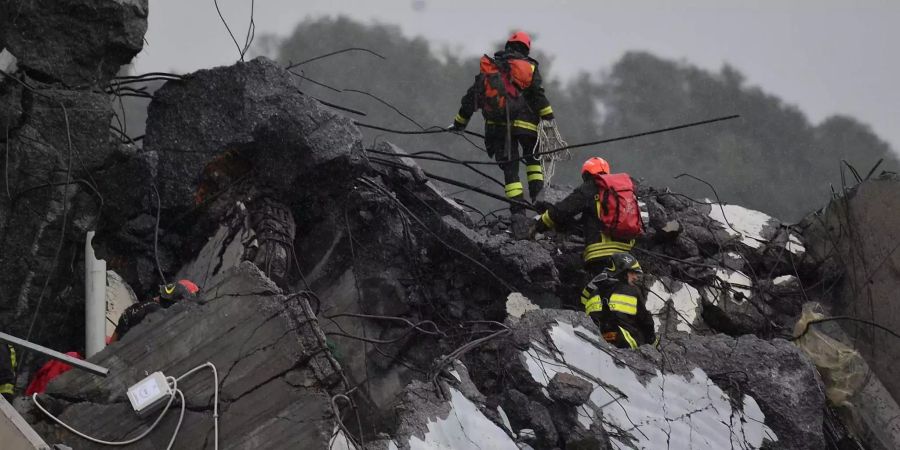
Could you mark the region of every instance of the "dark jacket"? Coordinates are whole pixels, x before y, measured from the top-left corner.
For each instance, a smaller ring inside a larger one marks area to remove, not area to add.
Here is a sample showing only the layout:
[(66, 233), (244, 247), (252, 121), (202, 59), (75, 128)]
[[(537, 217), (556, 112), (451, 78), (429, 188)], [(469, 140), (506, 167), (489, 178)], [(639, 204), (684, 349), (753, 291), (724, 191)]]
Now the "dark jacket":
[[(602, 333), (615, 332), (619, 333), (616, 345), (620, 347), (630, 347), (628, 340), (625, 336), (630, 335), (637, 345), (650, 344), (656, 340), (655, 327), (652, 316), (646, 309), (646, 297), (642, 290), (625, 282), (616, 280), (609, 280), (599, 285), (594, 293), (588, 291), (587, 287), (582, 294), (582, 301), (586, 312), (600, 327)], [(621, 331), (620, 326), (627, 334)]]
[(120, 317), (114, 333), (117, 339), (121, 339), (129, 330), (141, 322), (150, 313), (163, 309), (163, 307), (159, 302), (150, 300), (133, 304), (124, 310)]
[(626, 241), (615, 240), (604, 232), (604, 226), (597, 213), (599, 202), (598, 187), (593, 179), (587, 179), (569, 195), (557, 204), (549, 206), (547, 210), (542, 214), (537, 225), (538, 231), (544, 231), (548, 229), (565, 229), (580, 222), (586, 246), (583, 255), (584, 262), (588, 262), (609, 256), (615, 253), (630, 251), (634, 244), (634, 240)]
[[(512, 123), (512, 133), (517, 134), (536, 134), (539, 120), (554, 120), (553, 109), (545, 95), (537, 60), (512, 52), (502, 51), (495, 54), (495, 58), (510, 58), (523, 59), (529, 62), (533, 67), (532, 82), (530, 86), (522, 91), (522, 102), (511, 102), (510, 115), (509, 119)], [(484, 74), (479, 73), (461, 100), (461, 105), (457, 115), (454, 120), (458, 126), (466, 126), (475, 111), (483, 108), (484, 90)], [(497, 134), (501, 128), (505, 133), (506, 123), (505, 113), (496, 117), (485, 117), (485, 134)]]

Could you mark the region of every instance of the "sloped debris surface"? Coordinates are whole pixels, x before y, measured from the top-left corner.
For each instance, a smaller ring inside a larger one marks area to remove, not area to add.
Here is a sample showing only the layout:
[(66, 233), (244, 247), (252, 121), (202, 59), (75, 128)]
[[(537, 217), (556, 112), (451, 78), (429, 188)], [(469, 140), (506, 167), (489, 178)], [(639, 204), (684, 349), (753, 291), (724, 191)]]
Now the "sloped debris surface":
[[(459, 449), (466, 450), (501, 449), (515, 450), (519, 448), (510, 433), (494, 420), (501, 420), (498, 412), (493, 421), (484, 414), (483, 398), (469, 379), (465, 367), (457, 361), (454, 380), (439, 381), (440, 391), (432, 384), (413, 382), (405, 390), (401, 402), (397, 407), (400, 425), (390, 447), (403, 450)], [(463, 393), (468, 391), (473, 399)]]
[[(733, 339), (722, 336), (702, 337), (683, 334), (668, 341), (659, 352), (644, 346), (640, 352), (622, 351), (597, 340), (597, 328), (580, 313), (546, 310), (529, 313), (514, 327), (518, 342), (530, 346), (521, 354), (521, 366), (513, 368), (524, 378), (517, 388), (528, 391), (530, 382), (533, 397), (540, 398), (543, 390), (558, 373), (568, 373), (590, 381), (594, 387), (589, 402), (575, 409), (580, 427), (602, 426), (615, 448), (795, 448), (823, 448), (821, 411), (825, 401), (815, 369), (798, 350), (786, 342), (766, 342), (753, 337)], [(770, 361), (774, 367), (758, 367), (761, 360)]]
[[(339, 382), (339, 366), (323, 349), (325, 342), (315, 321), (308, 320), (309, 305), (297, 297), (286, 297), (250, 263), (245, 263), (210, 282), (201, 299), (195, 303), (178, 304), (150, 315), (118, 342), (107, 348), (93, 359), (96, 363), (110, 368), (110, 377), (103, 379), (78, 371), (71, 371), (51, 383), (44, 401), (54, 403), (62, 419), (87, 434), (113, 440), (123, 438), (142, 424), (124, 397), (127, 388), (151, 372), (161, 370), (165, 375), (178, 376), (208, 360), (217, 366), (219, 375), (220, 442), (223, 448), (279, 448), (306, 441), (314, 448), (325, 448), (333, 425), (329, 388)], [(177, 440), (177, 448), (207, 448), (212, 428), (213, 384), (209, 371), (203, 371), (178, 383), (186, 395), (188, 411)], [(170, 413), (148, 439), (140, 441), (130, 448), (165, 448), (178, 415)], [(36, 426), (44, 435), (77, 448), (100, 448), (43, 421)]]

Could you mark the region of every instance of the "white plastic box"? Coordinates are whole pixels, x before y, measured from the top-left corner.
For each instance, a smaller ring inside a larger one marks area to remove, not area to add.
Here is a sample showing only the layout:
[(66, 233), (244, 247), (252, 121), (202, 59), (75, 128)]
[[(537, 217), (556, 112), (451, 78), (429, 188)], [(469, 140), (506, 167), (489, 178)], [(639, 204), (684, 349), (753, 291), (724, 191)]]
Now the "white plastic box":
[(174, 394), (165, 377), (162, 372), (157, 371), (130, 387), (127, 392), (127, 395), (135, 412), (141, 417), (145, 417), (158, 409), (167, 402), (170, 397)]

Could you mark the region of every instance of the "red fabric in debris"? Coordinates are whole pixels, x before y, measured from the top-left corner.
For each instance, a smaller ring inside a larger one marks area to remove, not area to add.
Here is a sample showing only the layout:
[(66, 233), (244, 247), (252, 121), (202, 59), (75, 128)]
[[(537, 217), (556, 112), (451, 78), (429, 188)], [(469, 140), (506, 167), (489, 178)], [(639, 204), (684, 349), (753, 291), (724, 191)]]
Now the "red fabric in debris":
[[(30, 396), (36, 393), (40, 394), (45, 392), (48, 385), (51, 381), (60, 375), (70, 370), (72, 366), (57, 360), (51, 360), (44, 364), (36, 373), (26, 390), (26, 396)], [(76, 352), (67, 352), (66, 355), (79, 359), (84, 359), (80, 353)]]

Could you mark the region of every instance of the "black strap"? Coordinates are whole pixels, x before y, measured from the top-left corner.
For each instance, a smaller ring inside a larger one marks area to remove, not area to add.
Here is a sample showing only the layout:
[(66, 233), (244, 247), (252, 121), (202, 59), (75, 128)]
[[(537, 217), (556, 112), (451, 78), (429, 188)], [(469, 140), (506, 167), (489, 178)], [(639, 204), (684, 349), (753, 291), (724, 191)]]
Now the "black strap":
[(601, 205), (603, 212), (604, 216), (608, 214), (608, 201), (610, 189), (605, 187), (604, 191), (603, 196), (601, 200)]

